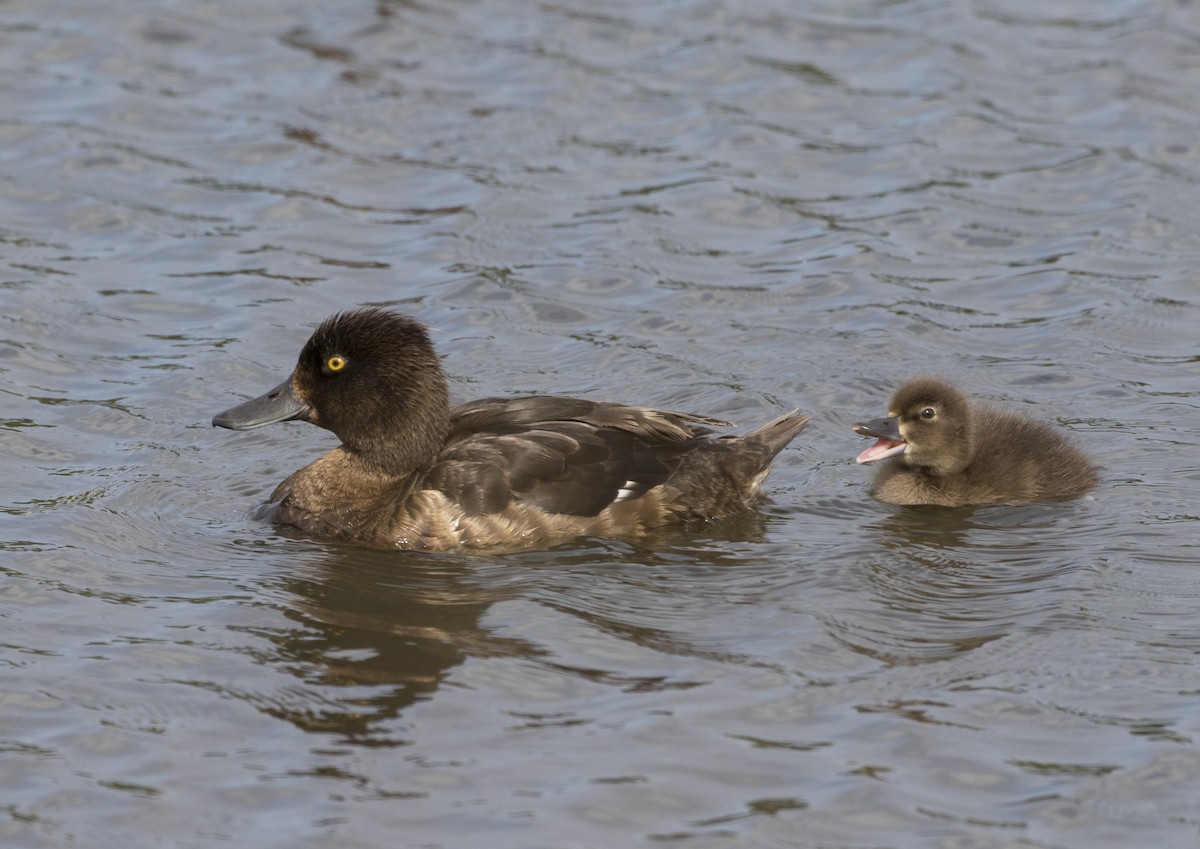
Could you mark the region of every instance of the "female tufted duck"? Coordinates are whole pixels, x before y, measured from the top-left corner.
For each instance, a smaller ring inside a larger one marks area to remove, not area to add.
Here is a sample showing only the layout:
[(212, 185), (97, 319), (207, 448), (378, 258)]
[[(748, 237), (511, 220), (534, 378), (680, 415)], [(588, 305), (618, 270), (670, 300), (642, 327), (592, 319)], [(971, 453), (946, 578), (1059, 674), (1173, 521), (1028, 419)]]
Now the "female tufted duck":
[(564, 397), (540, 396), (483, 399), (450, 408), (446, 381), (425, 327), (411, 317), (378, 309), (359, 309), (335, 315), (321, 324), (304, 347), (291, 377), (271, 391), (213, 417), (213, 425), (241, 431), (287, 420), (304, 420), (334, 432), (343, 444), (285, 479), (270, 496), (274, 520), (314, 534), (408, 549), (517, 547), (583, 535), (636, 535), (666, 524), (719, 518), (744, 509), (756, 501), (772, 460), (810, 421), (795, 410), (743, 436), (713, 436), (710, 428), (730, 423), (701, 416)]
[(1098, 483), (1096, 468), (1064, 435), (1047, 425), (1010, 412), (970, 404), (965, 396), (950, 384), (935, 378), (917, 378), (903, 385), (891, 398), (887, 417), (853, 425), (856, 432), (879, 440), (856, 457), (859, 463), (889, 460), (879, 469), (870, 493), (880, 501), (897, 504), (926, 504), (954, 506), (1020, 502), (1080, 496)]

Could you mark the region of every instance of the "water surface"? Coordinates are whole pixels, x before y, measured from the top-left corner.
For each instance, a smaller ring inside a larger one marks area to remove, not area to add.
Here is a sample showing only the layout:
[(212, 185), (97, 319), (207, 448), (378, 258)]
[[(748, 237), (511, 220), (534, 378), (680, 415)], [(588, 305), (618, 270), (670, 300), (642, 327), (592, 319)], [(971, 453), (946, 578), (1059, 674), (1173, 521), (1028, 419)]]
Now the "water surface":
[[(553, 2), (100, 3), (15, 0), (0, 7), (0, 463), (0, 663), (0, 837), (6, 846), (505, 847), (1194, 847), (1200, 837), (1200, 542), (1198, 421), (1200, 16), (1187, 2), (1105, 2)], [(582, 540), (537, 552), (436, 556), (366, 550), (283, 533), (254, 519), (254, 507), (287, 474), (336, 442), (302, 423), (239, 434), (209, 428), (211, 415), (282, 380), (313, 325), (330, 312), (362, 303), (402, 308), (433, 326), (457, 399), (547, 391), (685, 409), (753, 425), (799, 405), (815, 422), (776, 464), (761, 511), (640, 541)], [(882, 413), (892, 388), (912, 373), (944, 373), (978, 396), (1056, 423), (1104, 465), (1102, 486), (1076, 502), (950, 511), (873, 503), (850, 423)]]

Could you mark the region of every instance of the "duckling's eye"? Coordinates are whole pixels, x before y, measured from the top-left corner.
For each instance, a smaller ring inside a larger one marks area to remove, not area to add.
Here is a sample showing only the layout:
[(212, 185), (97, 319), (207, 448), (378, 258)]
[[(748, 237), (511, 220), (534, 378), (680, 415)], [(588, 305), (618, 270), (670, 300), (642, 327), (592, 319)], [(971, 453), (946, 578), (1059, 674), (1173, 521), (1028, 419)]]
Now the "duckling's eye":
[(330, 372), (337, 372), (342, 370), (347, 364), (347, 360), (343, 357), (339, 355), (333, 355), (326, 360), (326, 369)]
[(927, 407), (922, 410), (920, 414), (923, 419), (930, 420), (936, 417), (936, 412), (934, 408), (930, 407)]

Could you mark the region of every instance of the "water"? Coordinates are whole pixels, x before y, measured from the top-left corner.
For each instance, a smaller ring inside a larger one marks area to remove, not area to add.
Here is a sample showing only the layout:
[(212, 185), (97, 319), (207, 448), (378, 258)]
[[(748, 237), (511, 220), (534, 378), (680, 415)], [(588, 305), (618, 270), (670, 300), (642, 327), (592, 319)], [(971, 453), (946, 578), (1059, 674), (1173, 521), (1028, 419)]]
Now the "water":
[[(1195, 847), (1200, 840), (1200, 558), (1198, 341), (1200, 13), (1185, 2), (638, 2), (126, 3), (12, 1), (0, 8), (0, 453), (6, 478), (0, 492), (0, 838), (6, 846), (500, 847)], [(584, 540), (532, 553), (429, 556), (361, 550), (283, 533), (253, 519), (253, 508), (285, 475), (334, 444), (327, 433), (297, 423), (239, 435), (208, 427), (212, 414), (278, 383), (321, 317), (367, 302), (407, 310), (433, 326), (457, 398), (549, 391), (692, 410), (752, 425), (799, 405), (815, 422), (779, 460), (760, 512), (643, 541)], [(898, 509), (870, 501), (851, 422), (882, 413), (891, 389), (912, 373), (932, 373), (1066, 428), (1104, 467), (1103, 485), (1078, 502), (970, 510)]]

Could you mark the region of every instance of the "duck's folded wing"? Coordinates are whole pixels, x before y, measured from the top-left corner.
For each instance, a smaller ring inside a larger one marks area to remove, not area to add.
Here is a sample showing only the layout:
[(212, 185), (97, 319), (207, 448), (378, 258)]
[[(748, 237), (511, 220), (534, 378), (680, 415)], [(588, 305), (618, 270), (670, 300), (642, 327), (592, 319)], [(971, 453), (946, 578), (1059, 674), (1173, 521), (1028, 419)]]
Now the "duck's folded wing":
[(490, 430), (465, 434), (460, 428), (424, 479), (423, 487), (441, 491), (472, 514), (499, 513), (514, 502), (534, 506), (548, 512), (593, 517), (617, 501), (636, 497), (671, 477), (682, 457), (696, 446), (696, 440), (685, 428), (682, 438), (649, 438), (630, 429), (597, 426), (578, 421), (541, 421), (527, 425), (495, 422)]
[(521, 425), (529, 426), (565, 422), (578, 422), (598, 428), (612, 428), (628, 432), (651, 442), (676, 441), (711, 433), (711, 427), (731, 427), (731, 423), (724, 420), (675, 411), (668, 411), (561, 396), (521, 396), (510, 398), (486, 398), (461, 405), (453, 410), (450, 441), (461, 436)]

